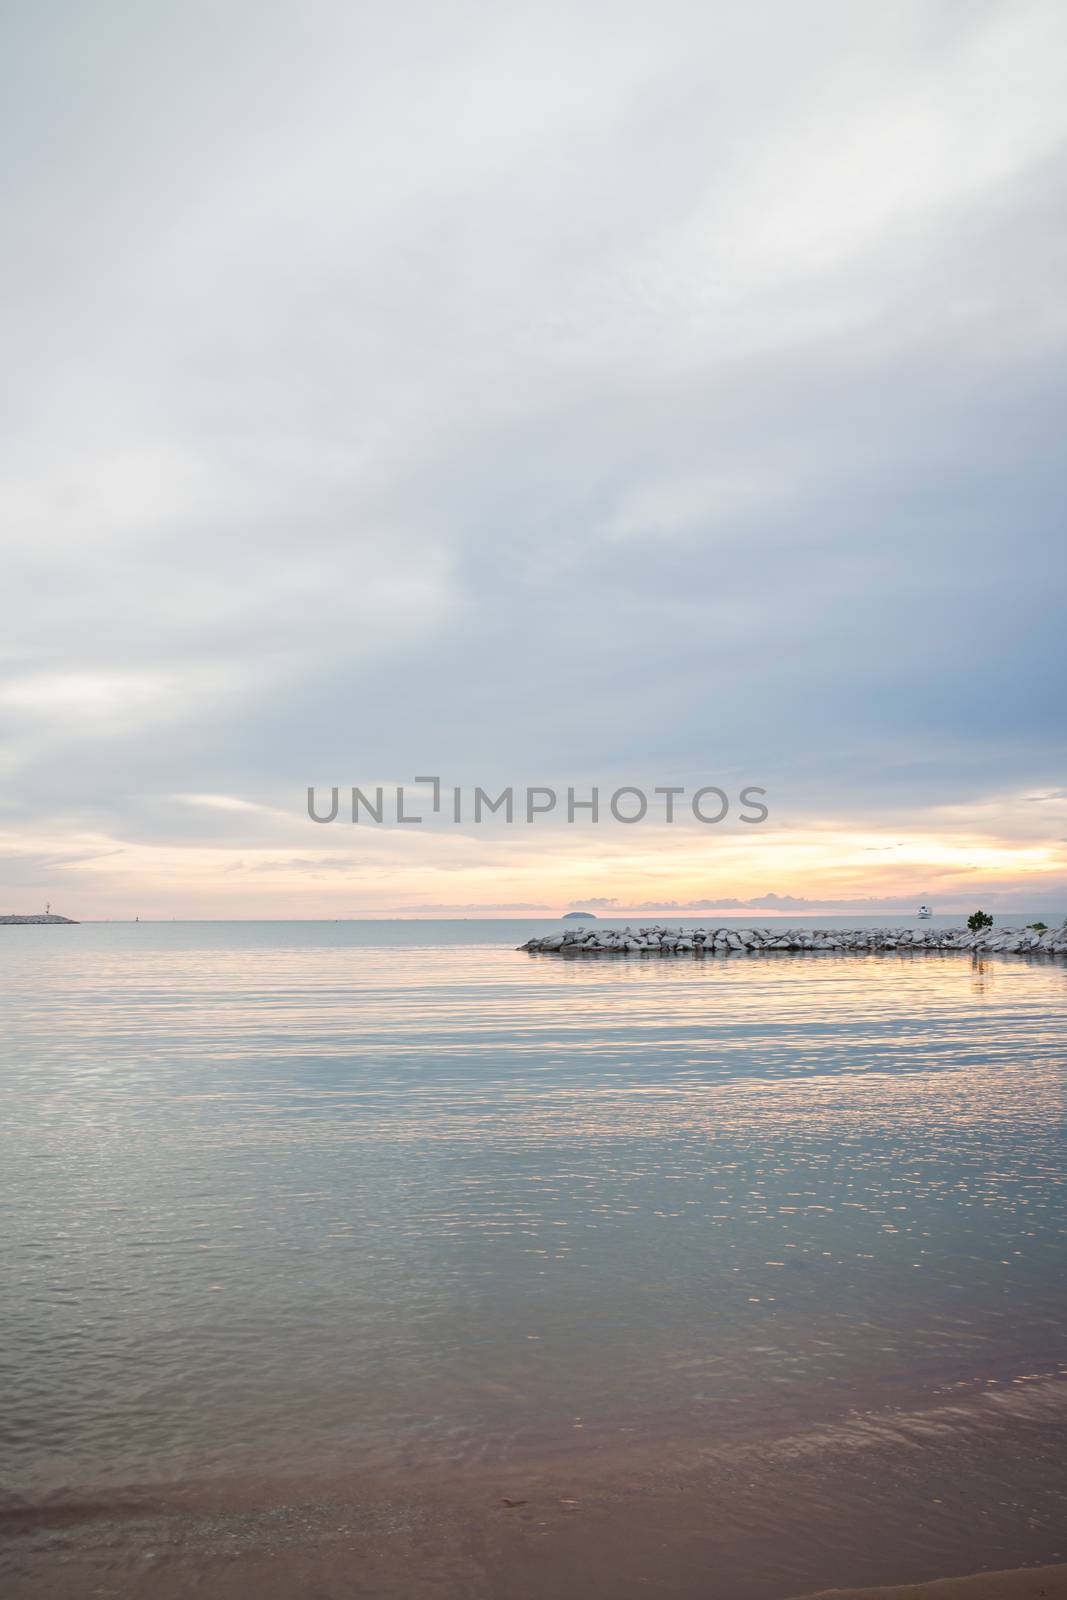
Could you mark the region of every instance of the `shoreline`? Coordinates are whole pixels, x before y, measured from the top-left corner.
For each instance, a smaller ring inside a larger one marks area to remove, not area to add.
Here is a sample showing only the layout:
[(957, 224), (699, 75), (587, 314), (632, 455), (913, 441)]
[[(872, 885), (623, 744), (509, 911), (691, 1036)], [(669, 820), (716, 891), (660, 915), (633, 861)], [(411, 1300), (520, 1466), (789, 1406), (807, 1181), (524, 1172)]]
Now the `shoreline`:
[(1034, 1567), (1006, 1569), (994, 1572), (985, 1572), (915, 1584), (827, 1590), (796, 1597), (795, 1600), (1067, 1600), (1067, 1563)]
[[(291, 1477), (205, 1478), (8, 1506), (0, 1521), (0, 1577), (7, 1600), (82, 1600), (87, 1593), (121, 1594), (124, 1600), (176, 1600), (198, 1590), (211, 1600), (287, 1600), (310, 1591), (322, 1600), (385, 1596), (480, 1600), (788, 1600), (1038, 1600), (1033, 1576), (1045, 1567), (1061, 1582), (1067, 1473), (1061, 1442), (1067, 1385), (1062, 1378), (1019, 1391), (1009, 1412), (997, 1398), (859, 1416), (731, 1446), (709, 1433), (648, 1443), (610, 1439), (576, 1457), (551, 1451), (371, 1474), (341, 1464)], [(1048, 1588), (1047, 1600), (1067, 1598), (1067, 1589)]]

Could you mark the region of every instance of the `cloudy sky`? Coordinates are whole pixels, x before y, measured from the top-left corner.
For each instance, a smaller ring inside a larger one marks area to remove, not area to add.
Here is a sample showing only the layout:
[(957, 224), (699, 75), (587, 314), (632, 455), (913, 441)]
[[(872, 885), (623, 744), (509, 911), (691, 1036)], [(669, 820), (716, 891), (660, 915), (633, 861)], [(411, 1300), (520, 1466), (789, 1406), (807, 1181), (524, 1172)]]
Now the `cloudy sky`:
[[(1063, 468), (1067, 243), (1067, 9), (1057, 0), (782, 0), (575, 4), (71, 3), (14, 3), (3, 8), (3, 589), (0, 641), (0, 911), (54, 906), (72, 916), (313, 915), (493, 907), (915, 904), (1067, 910)], [(768, 822), (493, 825), (317, 826), (306, 816), (306, 786), (394, 785), (431, 772), (458, 786), (761, 785)]]

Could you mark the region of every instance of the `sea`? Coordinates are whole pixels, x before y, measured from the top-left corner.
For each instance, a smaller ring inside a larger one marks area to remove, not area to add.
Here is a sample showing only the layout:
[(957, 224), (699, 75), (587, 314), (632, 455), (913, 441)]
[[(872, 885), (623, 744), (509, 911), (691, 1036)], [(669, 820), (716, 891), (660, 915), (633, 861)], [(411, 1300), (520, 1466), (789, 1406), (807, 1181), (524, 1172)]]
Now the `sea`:
[[(830, 1582), (882, 1581), (1051, 1558), (1067, 1550), (1067, 1128), (1067, 962), (1055, 958), (906, 952), (561, 959), (516, 948), (558, 922), (527, 920), (98, 923), (0, 928), (0, 1223), (0, 1511), (37, 1520), (42, 1546), (18, 1544), (12, 1593), (58, 1593), (54, 1520), (66, 1507), (115, 1504), (150, 1485), (159, 1505), (188, 1489), (247, 1507), (294, 1501), (299, 1483), (346, 1484), (347, 1498), (433, 1503), (467, 1483), (473, 1502), (534, 1526), (539, 1494), (553, 1501), (547, 1523), (596, 1505), (614, 1594), (696, 1593), (704, 1560), (730, 1595), (779, 1597)], [(650, 1509), (647, 1544), (669, 1543), (695, 1576), (663, 1588), (602, 1529), (632, 1521), (636, 1504)], [(433, 1593), (526, 1595), (464, 1545)], [(565, 1559), (552, 1593), (571, 1594)], [(789, 925), (857, 925), (824, 916)]]

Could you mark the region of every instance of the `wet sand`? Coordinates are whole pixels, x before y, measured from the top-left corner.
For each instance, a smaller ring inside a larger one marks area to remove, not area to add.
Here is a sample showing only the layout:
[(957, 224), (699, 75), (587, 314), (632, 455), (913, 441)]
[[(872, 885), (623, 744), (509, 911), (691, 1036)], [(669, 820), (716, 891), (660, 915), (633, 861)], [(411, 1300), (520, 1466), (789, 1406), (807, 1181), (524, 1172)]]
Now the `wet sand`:
[(1041, 1568), (1012, 1570), (974, 1575), (964, 1578), (940, 1580), (924, 1584), (873, 1588), (824, 1591), (800, 1600), (1067, 1600), (1067, 1565), (1060, 1564)]
[[(957, 1573), (1052, 1565), (1067, 1553), (1067, 1470), (1063, 1426), (1067, 1385), (1058, 1381), (1007, 1397), (983, 1397), (908, 1413), (878, 1413), (740, 1443), (683, 1437), (622, 1445), (617, 1438), (593, 1441), (576, 1451), (383, 1477), (336, 1470), (291, 1481), (207, 1481), (27, 1505), (9, 1497), (0, 1518), (0, 1587), (6, 1600), (180, 1600), (288, 1600), (299, 1593), (320, 1600), (425, 1597), (450, 1600), (778, 1600), (836, 1590), (849, 1594), (1028, 1599), (1043, 1592), (1032, 1571), (928, 1586)], [(1066, 1594), (1063, 1567), (1043, 1580), (1047, 1600)], [(928, 1587), (901, 1591), (871, 1585), (918, 1583)]]

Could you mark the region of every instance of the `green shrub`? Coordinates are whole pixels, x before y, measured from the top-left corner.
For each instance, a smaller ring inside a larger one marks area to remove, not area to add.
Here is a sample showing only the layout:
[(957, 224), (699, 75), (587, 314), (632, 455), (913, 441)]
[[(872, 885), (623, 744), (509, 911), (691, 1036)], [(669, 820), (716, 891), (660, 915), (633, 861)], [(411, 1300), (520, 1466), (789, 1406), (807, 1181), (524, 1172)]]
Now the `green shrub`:
[(1028, 929), (1042, 933), (1048, 930), (1048, 925), (1041, 921), (1037, 921), (1027, 925)]
[(993, 925), (993, 916), (983, 911), (979, 910), (970, 915), (967, 920), (967, 925), (970, 930), (975, 932)]

